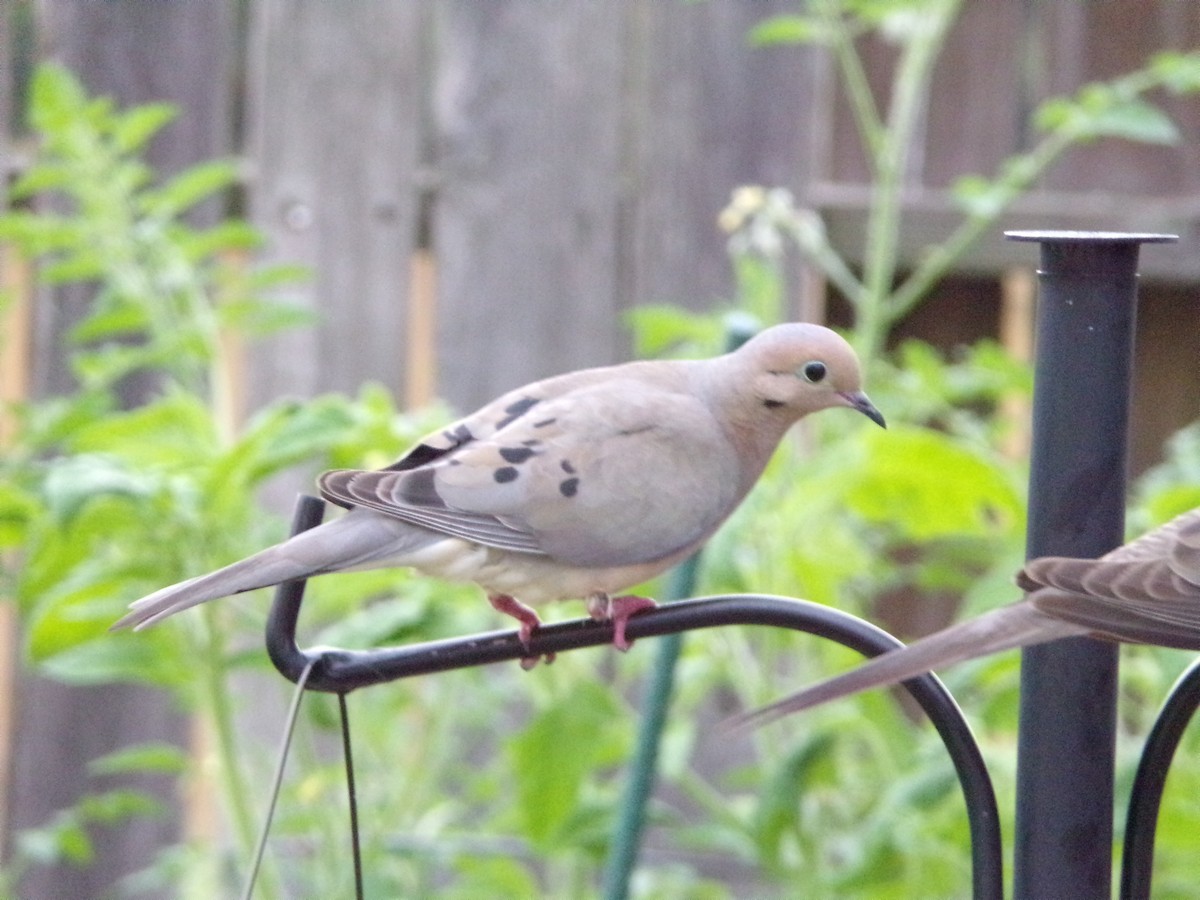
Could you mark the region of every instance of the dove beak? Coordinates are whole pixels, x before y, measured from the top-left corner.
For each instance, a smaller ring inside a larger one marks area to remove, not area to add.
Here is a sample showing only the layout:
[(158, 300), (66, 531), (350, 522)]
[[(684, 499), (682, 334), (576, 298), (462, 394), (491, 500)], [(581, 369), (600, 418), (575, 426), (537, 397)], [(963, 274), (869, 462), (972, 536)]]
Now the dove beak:
[(841, 393), (840, 395), (847, 405), (863, 414), (881, 427), (886, 429), (886, 421), (883, 415), (873, 404), (863, 391)]

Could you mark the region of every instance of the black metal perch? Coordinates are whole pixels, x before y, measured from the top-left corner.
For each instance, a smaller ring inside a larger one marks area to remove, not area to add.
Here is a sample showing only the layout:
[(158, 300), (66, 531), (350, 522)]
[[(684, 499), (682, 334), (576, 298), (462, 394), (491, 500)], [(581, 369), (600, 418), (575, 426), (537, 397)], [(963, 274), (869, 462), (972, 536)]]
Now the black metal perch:
[[(293, 683), (311, 662), (306, 689), (338, 694), (407, 677), (612, 643), (612, 625), (587, 619), (542, 626), (536, 631), (527, 649), (514, 631), (495, 632), (393, 648), (349, 650), (320, 647), (300, 650), (295, 633), (305, 582), (280, 584), (270, 611), (267, 628), (267, 650), (274, 665)], [(666, 604), (628, 620), (627, 633), (632, 640), (725, 625), (761, 625), (791, 628), (839, 642), (870, 657), (901, 646), (901, 642), (883, 630), (848, 613), (806, 601), (761, 595), (741, 595), (690, 600)], [(945, 686), (932, 674), (903, 683), (934, 724), (951, 757), (963, 791), (971, 831), (974, 893), (977, 898), (1003, 898), (1003, 869), (998, 811), (988, 771), (964, 716)], [(320, 524), (324, 503), (305, 495), (298, 501), (292, 533)]]
[[(1014, 231), (1009, 237), (1042, 244), (1027, 554), (1096, 557), (1122, 542), (1126, 478), (1126, 445), (1136, 299), (1136, 265), (1140, 243), (1174, 240), (1165, 235)], [(1110, 897), (1117, 658), (1115, 646), (1079, 637), (1025, 650), (1022, 664), (1013, 896), (1027, 900), (1049, 897)], [(363, 650), (299, 648), (294, 637), (305, 584), (296, 581), (279, 587), (268, 621), (266, 648), (279, 671), (294, 682), (311, 662), (306, 688), (338, 694), (400, 678), (611, 643), (612, 625), (582, 620), (541, 627), (527, 649), (510, 630), (394, 648)], [(764, 625), (806, 631), (872, 656), (899, 646), (899, 640), (861, 619), (821, 605), (771, 596), (742, 595), (673, 602), (630, 619), (627, 630), (633, 640), (725, 625)], [(903, 684), (933, 721), (954, 763), (966, 801), (972, 841), (974, 897), (1003, 897), (1002, 853), (997, 810), (989, 775), (961, 711), (940, 681), (928, 674)], [(1176, 684), (1147, 743), (1129, 807), (1121, 898), (1149, 898), (1155, 824), (1167, 770), (1185, 727), (1200, 703), (1200, 663)], [(295, 532), (319, 524), (324, 510), (321, 501), (305, 496), (297, 506)]]

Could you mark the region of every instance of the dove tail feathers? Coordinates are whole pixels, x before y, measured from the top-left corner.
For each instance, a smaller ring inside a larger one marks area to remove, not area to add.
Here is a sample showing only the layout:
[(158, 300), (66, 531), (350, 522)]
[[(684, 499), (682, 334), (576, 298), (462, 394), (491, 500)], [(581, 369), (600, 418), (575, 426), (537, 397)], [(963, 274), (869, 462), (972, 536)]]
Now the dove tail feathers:
[(787, 715), (866, 690), (905, 681), (935, 669), (1004, 650), (1087, 633), (1086, 628), (1052, 618), (1040, 612), (1030, 602), (1021, 602), (954, 625), (900, 648), (884, 653), (845, 673), (827, 679), (768, 705), (736, 717), (731, 721), (735, 727), (758, 726), (774, 721)]
[(139, 630), (186, 609), (214, 599), (336, 570), (383, 565), (403, 565), (403, 554), (428, 543), (434, 536), (425, 531), (373, 513), (357, 511), (293, 537), (286, 541), (211, 573), (193, 578), (159, 590), (130, 604), (129, 612), (109, 628), (115, 630), (129, 627)]

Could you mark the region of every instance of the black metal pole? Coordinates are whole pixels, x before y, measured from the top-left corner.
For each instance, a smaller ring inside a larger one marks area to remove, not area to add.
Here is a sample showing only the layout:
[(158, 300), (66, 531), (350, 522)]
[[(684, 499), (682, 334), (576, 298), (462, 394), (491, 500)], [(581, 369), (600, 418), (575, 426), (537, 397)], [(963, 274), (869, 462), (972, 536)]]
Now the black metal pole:
[[(1123, 542), (1127, 457), (1127, 435), (1136, 304), (1136, 269), (1140, 243), (1174, 240), (1167, 235), (1055, 232), (1009, 232), (1008, 237), (1041, 244), (1027, 556), (1097, 557)], [(1111, 898), (1117, 645), (1077, 637), (1026, 649), (1022, 657), (1014, 853), (1014, 897), (1018, 900), (1043, 900), (1050, 897)]]

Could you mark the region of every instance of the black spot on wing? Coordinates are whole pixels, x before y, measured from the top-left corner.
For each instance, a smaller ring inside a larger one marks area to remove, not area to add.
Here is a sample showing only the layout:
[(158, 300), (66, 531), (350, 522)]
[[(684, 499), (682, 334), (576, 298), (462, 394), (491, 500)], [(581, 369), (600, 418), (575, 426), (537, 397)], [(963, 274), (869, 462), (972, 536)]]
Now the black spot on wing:
[(496, 424), (497, 431), (506, 427), (514, 421), (522, 416), (541, 401), (537, 398), (533, 397), (524, 397), (505, 408), (506, 417)]
[(442, 500), (436, 489), (435, 480), (435, 472), (431, 469), (418, 470), (402, 479), (399, 486), (399, 496), (404, 502), (418, 506), (442, 506)]
[(776, 409), (785, 405), (784, 402), (771, 399), (764, 399), (762, 405), (768, 409)]
[(561, 467), (564, 472), (570, 475), (576, 474), (576, 470), (574, 466), (567, 460), (562, 460), (560, 464)]
[(512, 466), (497, 468), (493, 474), (494, 480), (499, 483), (506, 483), (514, 481), (519, 475), (518, 470)]
[(499, 454), (503, 460), (514, 465), (518, 465), (525, 462), (535, 455), (535, 450), (528, 446), (521, 446), (519, 447), (503, 447), (499, 449)]
[(557, 417), (551, 417), (534, 423), (533, 426), (535, 428), (543, 428), (553, 424), (557, 421)]
[(576, 477), (572, 477), (561, 482), (559, 486), (560, 493), (565, 497), (573, 497), (577, 494), (580, 479)]

